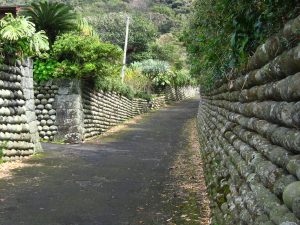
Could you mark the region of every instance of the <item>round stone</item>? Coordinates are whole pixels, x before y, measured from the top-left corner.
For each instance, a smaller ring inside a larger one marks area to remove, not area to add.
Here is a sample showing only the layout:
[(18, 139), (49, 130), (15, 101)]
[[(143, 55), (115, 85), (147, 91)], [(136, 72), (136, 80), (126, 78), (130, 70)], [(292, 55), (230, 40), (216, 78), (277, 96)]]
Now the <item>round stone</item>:
[(48, 103), (47, 99), (43, 98), (42, 100), (41, 98), (41, 104), (46, 105)]
[(47, 115), (48, 114), (48, 110), (47, 109), (43, 109), (42, 112), (42, 114)]
[(49, 131), (50, 127), (49, 129), (49, 126), (45, 125), (44, 127), (43, 125), (43, 131), (47, 131), (45, 132)]
[(46, 104), (45, 107), (47, 110), (51, 110), (52, 109), (52, 105), (50, 104)]
[(37, 97), (37, 99), (43, 99), (44, 97), (44, 95), (42, 94), (38, 94)]
[(44, 109), (44, 105), (40, 104), (36, 106), (37, 109), (42, 110)]
[(55, 123), (53, 121), (49, 119), (48, 121), (47, 119), (47, 125), (51, 126), (52, 125)]
[(53, 98), (49, 98), (48, 101), (49, 104), (51, 104), (56, 100)]
[(41, 120), (45, 117), (42, 115), (38, 115), (37, 118), (39, 120)]
[(41, 120), (40, 123), (41, 126), (43, 126), (47, 124), (47, 121), (45, 120)]
[(52, 110), (49, 110), (49, 115), (56, 115), (56, 111), (54, 109), (50, 109)]
[(52, 125), (51, 127), (50, 125), (50, 130), (52, 131), (56, 131), (57, 130), (57, 126)]
[(292, 210), (293, 206), (293, 204), (295, 200), (300, 198), (300, 181), (297, 181), (292, 183), (286, 187), (283, 193), (283, 200), (285, 204), (288, 208)]

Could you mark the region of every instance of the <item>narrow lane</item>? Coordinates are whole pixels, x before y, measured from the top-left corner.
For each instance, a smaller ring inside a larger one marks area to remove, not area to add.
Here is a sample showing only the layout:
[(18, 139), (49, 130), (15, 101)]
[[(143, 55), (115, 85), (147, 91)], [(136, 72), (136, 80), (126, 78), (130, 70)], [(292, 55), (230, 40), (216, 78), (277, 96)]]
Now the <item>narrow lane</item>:
[(128, 128), (107, 137), (101, 138), (99, 144), (64, 145), (54, 144), (44, 144), (46, 153), (41, 157), (34, 157), (27, 162), (30, 166), (15, 170), (11, 178), (0, 180), (0, 225), (6, 225), (128, 225), (143, 224), (152, 225), (156, 224), (164, 225), (170, 216), (166, 210), (166, 203), (162, 195), (168, 182), (169, 171), (177, 153), (183, 149), (187, 138), (182, 133), (184, 124), (196, 116), (198, 104), (198, 100), (188, 100), (158, 111), (145, 115), (139, 124), (131, 124)]

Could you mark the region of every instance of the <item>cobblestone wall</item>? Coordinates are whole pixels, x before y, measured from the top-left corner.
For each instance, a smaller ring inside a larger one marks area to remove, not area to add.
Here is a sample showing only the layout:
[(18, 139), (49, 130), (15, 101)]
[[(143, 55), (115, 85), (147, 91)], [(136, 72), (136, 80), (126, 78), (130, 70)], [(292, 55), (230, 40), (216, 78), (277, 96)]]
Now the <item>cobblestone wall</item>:
[(51, 81), (39, 84), (35, 84), (34, 94), (35, 96), (35, 110), (37, 118), (38, 127), (40, 138), (47, 140), (53, 141), (54, 137), (57, 133), (56, 118), (56, 113), (55, 98), (58, 92), (58, 86), (52, 81)]
[[(238, 224), (265, 225), (295, 225), (300, 224), (300, 115), (300, 16), (294, 20), (289, 22), (279, 34), (272, 37), (263, 45), (259, 47), (243, 72), (236, 72), (216, 84), (216, 86), (211, 92), (203, 93), (200, 102), (198, 118), (198, 125), (202, 156), (205, 163), (206, 179), (211, 200), (211, 206), (213, 210), (213, 224), (224, 225)], [(290, 40), (289, 45), (285, 44)]]
[(167, 102), (166, 100), (166, 96), (164, 95), (160, 96), (158, 96), (152, 99), (151, 100), (149, 103), (150, 110), (151, 109), (159, 109), (166, 106)]
[(84, 122), (84, 138), (89, 138), (94, 136), (99, 135), (107, 130), (112, 127), (122, 122), (139, 114), (144, 113), (149, 111), (148, 102), (143, 99), (135, 99), (131, 100), (123, 96), (121, 96), (115, 93), (105, 93), (101, 91), (96, 91), (92, 89), (87, 86), (83, 90), (83, 100)]
[(185, 99), (192, 98), (198, 96), (199, 96), (199, 89), (191, 86), (187, 86), (185, 87), (181, 87), (177, 88), (169, 87), (165, 90), (164, 96), (167, 103), (176, 101), (180, 101)]
[(21, 159), (30, 155), (37, 151), (41, 151), (41, 147), (38, 139), (36, 119), (34, 112), (32, 69), (32, 64), (29, 60), (19, 64), (15, 67), (4, 65), (0, 65), (0, 150), (3, 160), (7, 161), (12, 160)]
[[(63, 141), (73, 143), (78, 143), (87, 139), (101, 134), (110, 128), (137, 115), (148, 112), (152, 109), (158, 109), (164, 107), (168, 103), (174, 100), (181, 100), (190, 97), (196, 93), (196, 89), (191, 87), (178, 89), (177, 97), (167, 99), (166, 94), (153, 98), (149, 103), (147, 100), (138, 98), (129, 99), (116, 93), (105, 93), (101, 91), (95, 91), (87, 81), (83, 82), (75, 79), (71, 80), (63, 79), (52, 81), (44, 83), (35, 84), (34, 97), (35, 95), (35, 112), (37, 116), (38, 130), (41, 139), (51, 141)], [(173, 89), (174, 95), (176, 93)], [(180, 89), (180, 94), (178, 94)]]

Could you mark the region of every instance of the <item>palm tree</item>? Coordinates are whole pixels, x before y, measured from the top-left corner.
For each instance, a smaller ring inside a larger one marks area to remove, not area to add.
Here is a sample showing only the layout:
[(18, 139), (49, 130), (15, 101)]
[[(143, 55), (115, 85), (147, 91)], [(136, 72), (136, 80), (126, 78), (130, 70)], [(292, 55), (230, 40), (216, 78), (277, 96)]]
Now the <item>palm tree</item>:
[(43, 1), (44, 2), (32, 3), (30, 7), (24, 10), (22, 13), (30, 18), (30, 19), (36, 26), (36, 30), (44, 30), (49, 38), (49, 41), (52, 45), (59, 33), (64, 33), (71, 30), (76, 29), (76, 14), (71, 7), (62, 3), (55, 2), (51, 2)]

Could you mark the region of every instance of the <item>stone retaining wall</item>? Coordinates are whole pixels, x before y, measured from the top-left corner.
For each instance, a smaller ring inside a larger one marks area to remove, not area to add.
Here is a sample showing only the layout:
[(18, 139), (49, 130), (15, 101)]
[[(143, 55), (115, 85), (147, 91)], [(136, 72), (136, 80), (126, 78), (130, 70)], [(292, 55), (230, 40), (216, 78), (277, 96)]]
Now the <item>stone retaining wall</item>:
[(164, 106), (171, 101), (176, 101), (191, 97), (196, 95), (196, 88), (181, 88), (175, 91), (170, 89), (170, 93), (173, 91), (174, 97), (168, 99), (167, 94), (153, 98), (149, 103), (147, 100), (138, 98), (129, 99), (116, 93), (106, 93), (94, 90), (89, 82), (85, 81), (61, 79), (44, 83), (35, 84), (35, 112), (37, 116), (38, 127), (40, 138), (47, 141), (52, 141), (78, 143), (90, 138), (101, 134), (110, 128), (135, 116), (149, 111), (152, 109), (158, 109)]
[(51, 81), (39, 84), (35, 84), (34, 94), (35, 96), (35, 110), (38, 122), (38, 128), (41, 139), (46, 140), (53, 141), (54, 137), (57, 133), (56, 119), (56, 115), (55, 98), (58, 92), (58, 86), (52, 81)]
[(143, 99), (135, 99), (131, 100), (123, 96), (121, 96), (115, 93), (105, 93), (101, 91), (96, 91), (86, 85), (83, 91), (83, 101), (84, 123), (84, 139), (88, 138), (102, 134), (104, 132), (110, 128), (122, 122), (139, 114), (144, 113), (149, 111), (148, 102)]
[(30, 155), (37, 151), (41, 151), (41, 147), (38, 138), (36, 119), (34, 111), (33, 83), (32, 76), (32, 62), (28, 60), (21, 63), (19, 61), (17, 66), (0, 65), (0, 146), (1, 158), (6, 161), (21, 159)]
[[(300, 16), (294, 20), (289, 22), (281, 33), (272, 37), (263, 45), (259, 47), (254, 55), (249, 61), (247, 68), (242, 72), (229, 75), (226, 80), (221, 80), (211, 92), (203, 93), (200, 102), (198, 118), (198, 125), (202, 156), (205, 163), (206, 179), (211, 200), (211, 205), (213, 213), (213, 224), (224, 225), (238, 224), (265, 225), (295, 225), (300, 224), (300, 99), (300, 45), (295, 44), (295, 40), (300, 40)], [(286, 40), (292, 40), (292, 44), (286, 45)]]
[[(35, 85), (35, 103), (39, 134), (41, 139), (52, 141), (63, 141), (73, 143), (78, 143), (87, 139), (101, 134), (110, 128), (128, 119), (140, 114), (145, 113), (153, 109), (158, 109), (165, 106), (167, 102), (165, 95), (156, 97), (149, 102), (144, 99), (136, 98), (131, 100), (116, 93), (106, 93), (94, 90), (87, 81), (83, 82), (76, 80), (66, 80), (62, 79), (38, 84)], [(184, 98), (190, 97), (192, 88), (180, 89), (182, 93), (180, 99), (175, 97), (174, 100), (180, 100)], [(195, 87), (193, 92), (195, 95)]]
[(167, 103), (166, 96), (164, 95), (160, 96), (158, 96), (152, 99), (151, 100), (149, 103), (150, 110), (151, 109), (159, 109), (166, 106)]
[(167, 103), (176, 101), (180, 101), (186, 99), (192, 98), (196, 96), (199, 96), (199, 89), (191, 86), (187, 86), (185, 87), (181, 87), (175, 88), (171, 87), (167, 87), (164, 94)]

